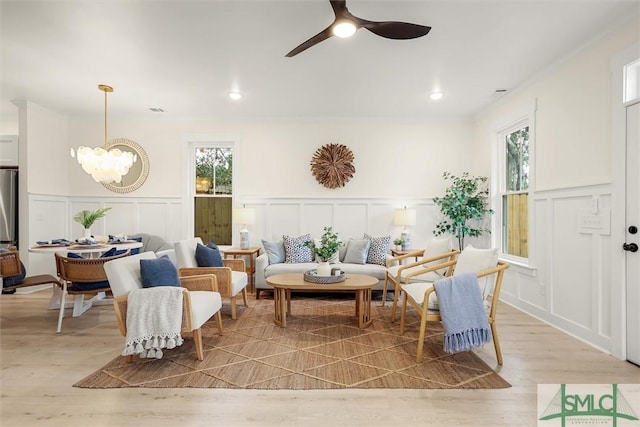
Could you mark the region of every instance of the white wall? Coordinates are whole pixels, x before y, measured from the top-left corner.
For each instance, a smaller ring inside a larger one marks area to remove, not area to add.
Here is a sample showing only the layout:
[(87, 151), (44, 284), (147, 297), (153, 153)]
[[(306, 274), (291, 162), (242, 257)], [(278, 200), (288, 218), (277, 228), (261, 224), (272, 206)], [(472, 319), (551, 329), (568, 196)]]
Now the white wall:
[(506, 301), (607, 351), (620, 345), (612, 341), (613, 316), (619, 311), (622, 301), (612, 299), (612, 282), (610, 278), (612, 258), (623, 254), (615, 249), (617, 242), (612, 242), (610, 229), (596, 230), (586, 233), (578, 228), (578, 217), (581, 210), (590, 210), (596, 200), (601, 213), (610, 213), (612, 202), (611, 74), (610, 61), (616, 53), (638, 40), (639, 26), (636, 20), (598, 40), (542, 73), (539, 77), (484, 111), (477, 119), (474, 130), (476, 158), (483, 159), (476, 164), (475, 173), (488, 174), (492, 166), (490, 153), (496, 141), (495, 135), (499, 127), (514, 119), (518, 112), (530, 111), (533, 104), (537, 105), (535, 120), (535, 171), (536, 187), (531, 195), (534, 211), (530, 243), (535, 252), (530, 254), (535, 263), (531, 269), (514, 266), (507, 272), (503, 297)]
[[(461, 172), (468, 169), (471, 159), (467, 154), (472, 145), (472, 124), (468, 121), (431, 122), (368, 120), (326, 120), (218, 121), (187, 121), (165, 120), (143, 121), (112, 117), (109, 128), (110, 138), (125, 137), (141, 144), (149, 156), (150, 170), (146, 183), (131, 197), (179, 197), (182, 193), (185, 176), (182, 163), (186, 143), (191, 140), (236, 141), (239, 149), (234, 154), (237, 179), (235, 185), (236, 197), (321, 197), (331, 199), (345, 197), (390, 197), (419, 198), (440, 195), (445, 187), (441, 176), (443, 171)], [(318, 184), (310, 172), (310, 161), (316, 149), (327, 143), (339, 143), (348, 146), (354, 152), (356, 172), (352, 180), (343, 188), (331, 190)], [(100, 144), (101, 125), (99, 121), (71, 119), (69, 145), (76, 146), (93, 140)], [(86, 177), (79, 167), (70, 167), (70, 193), (76, 195), (107, 195), (111, 193)]]

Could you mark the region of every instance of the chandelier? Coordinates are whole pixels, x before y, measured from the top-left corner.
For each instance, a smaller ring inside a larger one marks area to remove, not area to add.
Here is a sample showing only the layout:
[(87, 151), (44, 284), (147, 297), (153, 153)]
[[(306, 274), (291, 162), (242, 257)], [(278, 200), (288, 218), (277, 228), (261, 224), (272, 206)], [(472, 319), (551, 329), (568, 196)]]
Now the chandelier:
[[(91, 147), (80, 146), (77, 151), (77, 159), (86, 173), (90, 174), (96, 182), (107, 183), (120, 183), (123, 176), (127, 174), (132, 165), (137, 161), (137, 156), (133, 153), (114, 148), (109, 151), (107, 141), (107, 92), (113, 92), (113, 88), (107, 85), (99, 85), (97, 87), (105, 93), (105, 118), (104, 147), (89, 148)], [(75, 151), (71, 147), (71, 156), (76, 157)]]

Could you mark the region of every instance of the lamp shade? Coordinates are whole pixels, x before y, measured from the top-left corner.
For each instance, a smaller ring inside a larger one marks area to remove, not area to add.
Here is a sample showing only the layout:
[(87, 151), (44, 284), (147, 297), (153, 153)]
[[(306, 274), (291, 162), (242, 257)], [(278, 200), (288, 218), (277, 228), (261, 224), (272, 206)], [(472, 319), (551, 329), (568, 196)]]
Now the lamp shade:
[(247, 208), (243, 207), (244, 208), (235, 208), (233, 211), (233, 223), (237, 224), (248, 225), (255, 224), (256, 218), (255, 209), (251, 208)]
[(396, 209), (394, 217), (394, 225), (401, 226), (412, 226), (416, 224), (416, 210), (412, 209), (408, 209), (404, 208), (405, 209)]

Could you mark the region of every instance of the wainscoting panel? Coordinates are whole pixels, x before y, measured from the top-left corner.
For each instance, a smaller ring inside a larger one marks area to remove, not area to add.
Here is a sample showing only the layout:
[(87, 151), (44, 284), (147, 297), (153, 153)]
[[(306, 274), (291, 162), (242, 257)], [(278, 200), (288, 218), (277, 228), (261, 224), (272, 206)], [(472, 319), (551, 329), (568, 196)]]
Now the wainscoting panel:
[(336, 222), (334, 226), (334, 229), (339, 232), (341, 239), (347, 243), (349, 238), (362, 238), (364, 233), (369, 231), (368, 226), (370, 218), (368, 217), (369, 209), (368, 203), (365, 201), (360, 202), (342, 203), (337, 204), (336, 213)]
[(554, 234), (553, 251), (554, 255), (552, 276), (553, 280), (551, 312), (556, 315), (571, 321), (589, 330), (593, 327), (591, 314), (593, 309), (592, 291), (594, 284), (592, 279), (593, 251), (593, 236), (578, 233), (576, 225), (578, 208), (590, 202), (590, 198), (576, 197), (553, 200), (553, 228)]
[[(142, 232), (159, 235), (171, 242), (181, 239), (179, 226), (183, 221), (181, 211), (182, 202), (180, 198), (153, 199), (149, 198), (95, 197), (70, 197), (29, 194), (29, 220), (27, 242), (20, 247), (23, 252), (38, 240), (50, 240), (58, 238), (75, 239), (83, 235), (83, 227), (72, 219), (80, 210), (94, 210), (102, 207), (111, 206), (105, 217), (97, 221), (91, 228), (93, 235), (103, 235), (124, 233), (131, 234)], [(48, 273), (55, 274), (55, 267), (52, 255), (29, 253), (26, 264), (30, 275)]]
[[(612, 314), (610, 297), (611, 245), (607, 222), (611, 199), (610, 185), (595, 185), (583, 187), (536, 192), (533, 201), (534, 216), (532, 243), (535, 247), (535, 265), (531, 268), (514, 264), (507, 272), (501, 297), (504, 301), (606, 351), (611, 351), (611, 318)], [(581, 219), (585, 214), (603, 215), (603, 228), (580, 227)]]
[(319, 238), (323, 233), (323, 228), (326, 226), (331, 226), (334, 222), (334, 205), (331, 203), (324, 202), (322, 203), (306, 203), (301, 206), (302, 214), (301, 222), (303, 229), (301, 233), (310, 233), (315, 238)]
[[(612, 304), (610, 295), (611, 253), (615, 250), (607, 225), (611, 202), (611, 190), (609, 184), (537, 192), (533, 198), (533, 231), (530, 244), (534, 251), (534, 266), (513, 265), (506, 273), (502, 295), (504, 301), (597, 347), (610, 352)], [(394, 238), (400, 235), (401, 227), (393, 225), (394, 210), (406, 205), (417, 210), (417, 224), (409, 228), (413, 248), (422, 248), (432, 238), (435, 225), (442, 217), (431, 199), (406, 201), (388, 199), (280, 198), (237, 198), (235, 204), (256, 208), (256, 224), (248, 226), (252, 246), (261, 246), (261, 239), (280, 240), (284, 234), (295, 236), (308, 233), (320, 238), (323, 226), (332, 226), (344, 240), (367, 233), (374, 236), (390, 235)], [(44, 196), (31, 194), (29, 198), (29, 246), (39, 239), (78, 237), (80, 228), (73, 223), (72, 214), (82, 209), (95, 209), (102, 206), (114, 206), (106, 218), (97, 223), (96, 234), (146, 232), (160, 235), (172, 242), (189, 237), (181, 235), (190, 221), (183, 215), (182, 198), (89, 198)], [(580, 227), (580, 216), (590, 210), (603, 216), (603, 228)], [(29, 261), (35, 267), (28, 270), (30, 274), (55, 271), (51, 258), (35, 260), (36, 255), (31, 254)], [(490, 247), (491, 237), (487, 235), (477, 239), (467, 239), (465, 243), (480, 247)], [(234, 224), (233, 245), (239, 245), (239, 225)]]
[[(403, 205), (397, 201), (385, 199), (257, 199), (245, 198), (236, 203), (256, 208), (256, 224), (248, 226), (252, 245), (259, 245), (261, 239), (272, 240), (281, 240), (283, 235), (297, 236), (308, 233), (319, 239), (325, 226), (331, 226), (345, 242), (350, 238), (361, 238), (365, 232), (375, 237), (390, 235), (392, 239), (400, 236), (401, 227), (393, 225), (394, 211)], [(436, 208), (430, 200), (419, 200), (412, 203), (409, 207), (417, 210), (418, 224), (407, 229), (411, 234), (412, 246), (418, 248), (424, 247), (433, 236), (433, 231), (436, 220), (434, 215)], [(238, 229), (234, 229), (234, 244), (238, 244)]]

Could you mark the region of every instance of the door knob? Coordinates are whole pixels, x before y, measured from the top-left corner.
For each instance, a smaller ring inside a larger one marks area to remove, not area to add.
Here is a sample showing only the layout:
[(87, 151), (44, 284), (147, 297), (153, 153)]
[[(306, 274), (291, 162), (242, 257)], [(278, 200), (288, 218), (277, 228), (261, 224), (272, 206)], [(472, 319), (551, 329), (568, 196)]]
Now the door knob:
[(635, 226), (629, 226), (628, 231), (631, 234), (636, 234), (638, 232), (638, 228)]
[(637, 252), (638, 250), (639, 249), (637, 244), (635, 243), (629, 243), (631, 244), (624, 243), (622, 246), (623, 250), (633, 252)]

